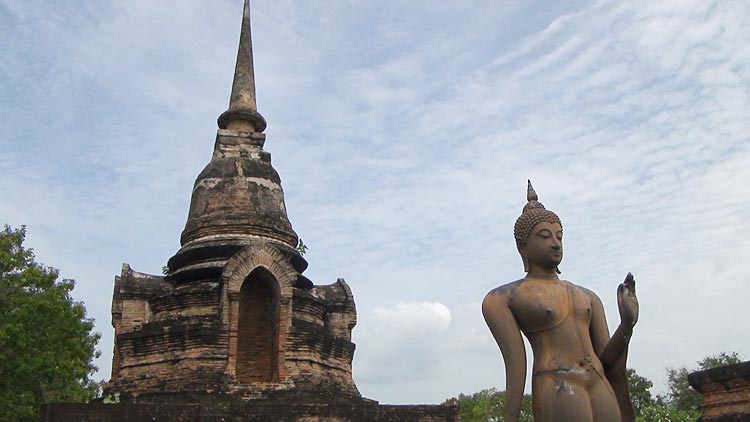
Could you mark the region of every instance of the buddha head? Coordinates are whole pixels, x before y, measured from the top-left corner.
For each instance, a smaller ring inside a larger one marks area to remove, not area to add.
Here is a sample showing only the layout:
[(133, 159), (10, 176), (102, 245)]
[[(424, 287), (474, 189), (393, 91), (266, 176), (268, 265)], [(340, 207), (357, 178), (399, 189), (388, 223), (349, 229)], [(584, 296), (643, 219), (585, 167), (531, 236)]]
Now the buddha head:
[[(514, 228), (514, 235), (517, 247), (523, 261), (524, 267), (524, 271), (528, 272), (530, 268), (529, 263), (531, 259), (535, 259), (540, 255), (537, 250), (540, 246), (535, 238), (539, 237), (543, 239), (552, 236), (558, 239), (559, 245), (559, 257), (552, 256), (548, 259), (556, 260), (555, 264), (559, 264), (559, 262), (562, 258), (562, 250), (561, 239), (557, 234), (561, 235), (562, 225), (558, 216), (553, 212), (546, 209), (542, 203), (538, 202), (538, 197), (529, 180), (527, 190), (527, 199), (528, 203), (524, 206), (522, 214), (516, 221)], [(532, 235), (535, 235), (532, 244), (529, 243)], [(556, 273), (560, 273), (559, 269), (555, 266)]]

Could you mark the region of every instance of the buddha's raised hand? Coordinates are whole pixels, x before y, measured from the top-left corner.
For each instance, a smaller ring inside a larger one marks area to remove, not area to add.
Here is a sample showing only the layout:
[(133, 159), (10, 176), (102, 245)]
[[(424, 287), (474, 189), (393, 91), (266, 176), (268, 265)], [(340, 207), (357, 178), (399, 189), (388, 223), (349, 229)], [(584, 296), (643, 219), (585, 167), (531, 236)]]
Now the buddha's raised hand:
[(617, 297), (619, 311), (621, 320), (621, 324), (626, 329), (631, 328), (635, 325), (638, 319), (639, 311), (638, 301), (636, 295), (636, 289), (634, 277), (631, 273), (628, 273), (623, 283), (618, 286)]

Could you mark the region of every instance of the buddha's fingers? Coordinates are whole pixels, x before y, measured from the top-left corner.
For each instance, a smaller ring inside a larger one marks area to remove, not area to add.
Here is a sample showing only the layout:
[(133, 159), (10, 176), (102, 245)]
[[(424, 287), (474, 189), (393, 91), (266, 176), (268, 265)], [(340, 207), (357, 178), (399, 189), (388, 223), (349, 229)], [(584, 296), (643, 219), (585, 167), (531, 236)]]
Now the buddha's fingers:
[(635, 289), (636, 285), (635, 280), (632, 274), (632, 273), (629, 272), (626, 277), (624, 281), (621, 285), (623, 287), (623, 291), (626, 288), (630, 296), (635, 295)]

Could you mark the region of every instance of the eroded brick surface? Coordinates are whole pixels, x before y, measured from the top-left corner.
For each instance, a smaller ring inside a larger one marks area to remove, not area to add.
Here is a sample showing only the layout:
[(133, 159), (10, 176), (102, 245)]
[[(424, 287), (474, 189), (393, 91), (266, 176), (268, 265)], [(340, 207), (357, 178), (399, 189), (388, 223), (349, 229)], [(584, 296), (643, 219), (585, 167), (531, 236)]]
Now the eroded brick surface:
[(226, 421), (241, 422), (411, 422), (459, 422), (455, 408), (447, 406), (421, 406), (417, 405), (385, 406), (372, 402), (362, 402), (346, 404), (308, 404), (248, 403), (244, 404), (230, 403), (198, 404), (133, 404), (47, 405), (42, 408), (42, 419), (51, 422), (67, 422), (71, 420), (83, 422), (131, 422), (154, 421), (197, 422), (222, 422)]
[(729, 422), (750, 421), (750, 362), (743, 363), (691, 373), (688, 378), (692, 387), (702, 394), (703, 398), (702, 407), (705, 413), (701, 420), (705, 422)]
[(296, 388), (312, 391), (322, 389), (353, 397), (360, 397), (350, 373), (355, 345), (351, 341), (351, 331), (356, 322), (356, 311), (350, 291), (342, 279), (331, 285), (303, 289), (295, 287), (296, 273), (290, 263), (283, 265), (273, 260), (284, 259), (286, 255), (276, 250), (272, 243), (255, 240), (234, 257), (236, 261), (231, 267), (253, 268), (242, 281), (233, 280), (243, 272), (231, 272), (215, 280), (198, 280), (192, 283), (170, 284), (169, 278), (138, 273), (126, 265), (116, 282), (116, 290), (113, 296), (113, 322), (116, 332), (116, 354), (112, 378), (107, 389), (108, 394), (118, 393), (127, 400), (142, 401), (159, 394), (176, 392), (209, 393), (219, 391), (253, 399), (265, 397), (264, 392)]

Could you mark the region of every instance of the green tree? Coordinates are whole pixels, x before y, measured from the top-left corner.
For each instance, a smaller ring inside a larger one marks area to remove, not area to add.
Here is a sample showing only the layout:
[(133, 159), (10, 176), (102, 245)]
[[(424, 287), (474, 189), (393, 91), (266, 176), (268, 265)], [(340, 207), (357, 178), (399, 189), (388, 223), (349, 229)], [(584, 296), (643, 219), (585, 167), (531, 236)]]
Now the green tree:
[[(642, 407), (637, 417), (637, 422), (694, 422), (701, 416), (702, 412), (700, 405), (702, 399), (700, 394), (694, 391), (689, 385), (687, 378), (688, 374), (696, 370), (704, 370), (737, 363), (741, 361), (739, 354), (734, 352), (723, 352), (716, 355), (706, 357), (697, 362), (697, 368), (690, 369), (686, 367), (667, 369), (667, 383), (668, 391), (666, 395), (658, 397), (649, 404)], [(633, 393), (631, 386), (631, 394)]]
[(648, 406), (653, 404), (654, 400), (650, 391), (653, 386), (653, 383), (645, 377), (638, 375), (634, 369), (628, 368), (626, 372), (628, 381), (630, 394), (636, 416), (640, 415), (643, 409)]
[(678, 409), (671, 405), (664, 403), (653, 403), (644, 407), (641, 412), (636, 418), (636, 422), (696, 422), (702, 413), (694, 410), (686, 410)]
[[(500, 422), (504, 420), (503, 416), (506, 399), (506, 395), (504, 391), (499, 392), (493, 388), (485, 389), (470, 395), (461, 394), (457, 397), (451, 398), (445, 401), (444, 404), (459, 405), (459, 414), (462, 422)], [(533, 422), (533, 418), (530, 395), (524, 395), (521, 407), (520, 422)]]
[(95, 347), (101, 335), (92, 331), (94, 327), (93, 320), (86, 318), (85, 306), (71, 297), (75, 281), (68, 279), (59, 279), (59, 270), (36, 263), (33, 250), (24, 248), (25, 228), (13, 229), (6, 225), (0, 233), (0, 421), (37, 421), (40, 403), (48, 402), (86, 402), (98, 394), (99, 385), (90, 378), (96, 368), (91, 361), (100, 354)]

